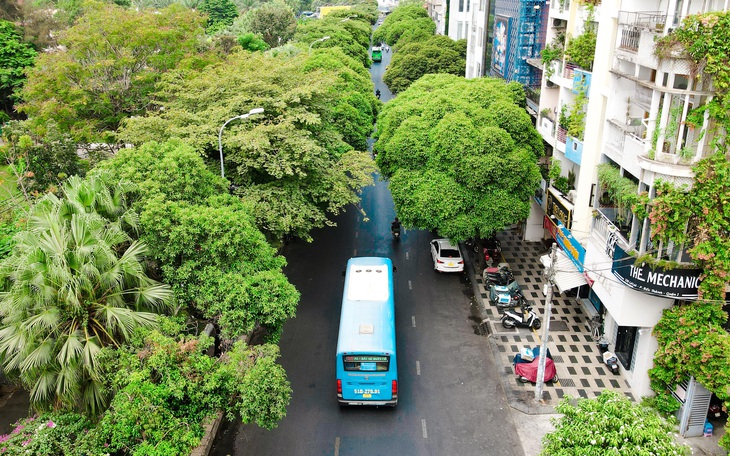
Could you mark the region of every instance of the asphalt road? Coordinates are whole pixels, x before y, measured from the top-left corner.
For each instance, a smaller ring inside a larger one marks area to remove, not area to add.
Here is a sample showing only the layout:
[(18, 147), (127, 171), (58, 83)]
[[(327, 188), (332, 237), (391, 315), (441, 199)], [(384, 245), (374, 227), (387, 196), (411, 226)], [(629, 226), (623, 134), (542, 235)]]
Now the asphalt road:
[[(274, 431), (266, 431), (254, 425), (224, 423), (211, 455), (474, 455), (495, 454), (508, 456), (522, 453), (486, 338), (476, 334), (471, 316), (471, 288), (464, 274), (439, 274), (433, 271), (427, 242), (434, 237), (430, 232), (406, 230), (398, 243), (392, 240), (389, 229), (394, 213), (392, 200), (385, 181), (364, 191), (362, 208), (370, 220), (366, 222), (360, 210), (352, 208), (337, 218), (338, 226), (317, 230), (312, 244), (299, 241), (291, 244), (283, 251), (289, 262), (285, 273), (303, 295), (295, 318), (286, 324), (281, 342), (282, 363), (292, 384), (293, 396), (287, 416)], [(395, 409), (340, 408), (336, 402), (334, 361), (345, 263), (351, 256), (390, 256), (397, 268), (395, 278), (397, 343), (399, 360), (400, 391), (399, 404)]]
[[(364, 190), (361, 208), (352, 207), (336, 218), (337, 226), (316, 230), (313, 243), (293, 242), (283, 252), (288, 261), (286, 275), (302, 294), (296, 317), (285, 325), (281, 341), (282, 364), (292, 385), (293, 397), (286, 416), (275, 430), (267, 431), (255, 426), (229, 422), (223, 424), (211, 452), (212, 456), (277, 455), (389, 455), (407, 456), (414, 455), (454, 456), (484, 455), (517, 456), (523, 453), (486, 338), (477, 334), (472, 316), (474, 301), (470, 284), (465, 274), (439, 274), (434, 272), (428, 244), (436, 235), (423, 231), (404, 230), (400, 241), (393, 241), (389, 225), (395, 215), (392, 198), (385, 182), (378, 180), (375, 186)], [(386, 256), (392, 259), (397, 269), (395, 276), (396, 327), (399, 370), (399, 405), (395, 408), (340, 408), (336, 401), (334, 365), (345, 264), (352, 256)], [(371, 71), (375, 87), (381, 89), (381, 101), (387, 101), (393, 96), (382, 82), (382, 75), (391, 58), (392, 52), (383, 52), (383, 62), (373, 64)]]

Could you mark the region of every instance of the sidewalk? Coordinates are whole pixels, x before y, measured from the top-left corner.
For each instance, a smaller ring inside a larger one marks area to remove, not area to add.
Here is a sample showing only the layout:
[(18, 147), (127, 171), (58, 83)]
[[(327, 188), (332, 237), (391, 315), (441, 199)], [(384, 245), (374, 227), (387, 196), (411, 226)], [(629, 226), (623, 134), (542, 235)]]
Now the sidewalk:
[[(481, 275), (475, 273), (478, 263), (470, 251), (467, 267), (477, 301), (481, 306), (483, 325), (488, 333), (491, 349), (500, 369), (502, 385), (508, 402), (513, 410), (513, 416), (526, 456), (536, 456), (540, 453), (542, 436), (554, 429), (549, 418), (559, 417), (554, 408), (564, 396), (569, 395), (574, 398), (594, 398), (606, 389), (619, 390), (635, 401), (629, 384), (623, 377), (609, 372), (590, 333), (589, 316), (577, 299), (553, 294), (548, 346), (556, 366), (558, 381), (544, 385), (542, 403), (534, 401), (535, 384), (518, 382), (513, 370), (512, 359), (521, 348), (540, 345), (543, 329), (535, 331), (527, 328), (506, 329), (501, 326), (499, 309), (489, 301)], [(542, 292), (543, 282), (543, 267), (539, 260), (540, 256), (548, 253), (548, 248), (540, 242), (533, 243), (520, 241), (513, 231), (505, 231), (498, 235), (502, 248), (502, 261), (509, 265), (524, 294), (544, 323), (545, 297)], [(678, 438), (691, 447), (694, 455), (728, 455), (717, 443), (724, 430), (716, 428), (713, 437)]]

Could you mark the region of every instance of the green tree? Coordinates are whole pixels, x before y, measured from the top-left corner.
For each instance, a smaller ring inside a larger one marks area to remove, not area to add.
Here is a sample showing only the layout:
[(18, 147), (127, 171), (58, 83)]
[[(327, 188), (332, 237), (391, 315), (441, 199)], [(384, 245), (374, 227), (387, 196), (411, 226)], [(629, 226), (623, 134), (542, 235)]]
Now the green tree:
[(541, 179), (536, 161), (542, 152), (542, 141), (532, 125), (529, 115), (517, 103), (524, 103), (524, 96), (517, 83), (507, 84), (498, 79), (486, 78), (468, 80), (452, 75), (426, 75), (385, 106), (378, 119), (378, 140), (374, 147), (381, 172), (390, 179), (390, 186), (398, 215), (405, 225), (422, 229), (437, 230), (440, 234), (456, 241), (472, 238), (486, 237), (526, 218), (530, 209), (530, 200)]
[(246, 33), (239, 37), (238, 38), (238, 42), (244, 50), (253, 52), (258, 51), (264, 51), (270, 48), (264, 40), (257, 36), (252, 33)]
[(252, 208), (229, 194), (222, 179), (206, 168), (201, 157), (190, 147), (177, 140), (162, 144), (148, 143), (138, 148), (122, 150), (115, 158), (100, 165), (99, 169), (135, 184), (138, 189), (135, 206), (139, 210), (141, 238), (151, 247), (150, 256), (156, 260), (165, 281), (173, 288), (179, 304), (185, 306), (194, 316), (215, 321), (225, 339), (231, 340), (260, 331), (270, 340), (277, 340), (285, 321), (294, 316), (299, 294), (282, 273), (285, 261), (268, 243), (256, 226)]
[(276, 240), (289, 233), (308, 239), (310, 229), (330, 223), (328, 215), (337, 213), (346, 206), (358, 202), (360, 189), (372, 182), (373, 164), (367, 153), (353, 151), (342, 139), (342, 134), (337, 130), (334, 108), (343, 94), (336, 92), (337, 76), (330, 70), (302, 71), (310, 58), (307, 54), (273, 56), (256, 53), (241, 52), (230, 55), (223, 64), (206, 67), (203, 71), (177, 72), (166, 77), (156, 102), (165, 107), (142, 117), (127, 120), (121, 135), (125, 140), (137, 144), (152, 140), (182, 137), (200, 153), (209, 154), (218, 166), (218, 131), (226, 120), (256, 107), (262, 107), (266, 112), (247, 121), (230, 123), (224, 131), (222, 144), (227, 177), (238, 187), (237, 194), (253, 205), (253, 213), (260, 228)]
[(430, 31), (429, 35), (433, 35), (435, 29), (435, 25), (428, 15), (428, 13), (421, 5), (409, 4), (411, 5), (400, 6), (394, 9), (393, 12), (386, 17), (382, 25), (375, 30), (373, 34), (373, 42), (385, 42), (394, 47), (403, 33), (423, 28)]
[(153, 280), (145, 273), (147, 246), (130, 238), (125, 229), (135, 227), (136, 215), (127, 209), (125, 202), (126, 187), (122, 184), (110, 186), (103, 177), (87, 180), (73, 177), (64, 186), (64, 200), (49, 193), (36, 204), (25, 231), (19, 233), (12, 255), (0, 263), (3, 293), (0, 297), (0, 358), (6, 373), (21, 380), (24, 386), (30, 390), (32, 403), (39, 408), (80, 409), (93, 413), (102, 412), (108, 400), (97, 366), (97, 355), (104, 346), (118, 346), (128, 338), (135, 327), (156, 325), (156, 313), (168, 309), (172, 298), (170, 288)]
[(307, 49), (312, 42), (325, 36), (330, 36), (328, 40), (318, 43), (313, 50), (326, 53), (329, 48), (339, 47), (350, 57), (360, 62), (363, 67), (370, 67), (371, 61), (368, 52), (370, 41), (371, 26), (365, 18), (353, 18), (346, 20), (348, 16), (344, 18), (328, 16), (320, 20), (311, 20), (299, 25), (293, 40), (302, 44), (303, 49)]
[(24, 42), (23, 38), (14, 24), (5, 20), (0, 20), (0, 111), (0, 123), (12, 117), (16, 117), (14, 106), (14, 92), (21, 88), (25, 80), (24, 69), (33, 65), (37, 54), (31, 45)]
[(239, 15), (237, 7), (232, 0), (202, 0), (199, 6), (200, 11), (208, 15), (207, 26), (208, 33), (214, 33), (219, 30), (228, 26), (232, 25), (234, 21)]
[(59, 132), (54, 122), (50, 121), (46, 125), (40, 136), (25, 128), (25, 123), (19, 122), (11, 122), (3, 126), (3, 134), (6, 144), (1, 148), (8, 163), (15, 169), (23, 168), (23, 172), (17, 176), (19, 186), (27, 196), (37, 196), (43, 193), (60, 191), (61, 186), (68, 177), (75, 175), (84, 175), (85, 171), (77, 152), (77, 147), (70, 135)]
[(260, 36), (271, 47), (276, 47), (287, 43), (294, 35), (296, 28), (296, 24), (294, 13), (289, 6), (279, 3), (266, 3), (249, 12), (250, 16), (249, 31)]
[(120, 454), (180, 455), (189, 453), (199, 442), (204, 433), (202, 422), (220, 410), (224, 410), (230, 419), (237, 417), (245, 423), (255, 422), (262, 427), (272, 430), (285, 415), (292, 392), (282, 367), (275, 362), (279, 355), (278, 347), (269, 345), (250, 348), (240, 341), (219, 359), (208, 356), (202, 352), (213, 343), (211, 338), (185, 337), (176, 339), (152, 330), (146, 335), (141, 346), (130, 346), (113, 354), (109, 366), (115, 370), (110, 372), (114, 389), (118, 391), (108, 410), (97, 425), (82, 442), (89, 455), (101, 452)]
[(78, 142), (116, 142), (114, 135), (121, 120), (129, 116), (142, 115), (150, 108), (150, 94), (161, 75), (178, 64), (181, 60), (196, 53), (199, 39), (203, 33), (203, 18), (197, 13), (179, 6), (173, 6), (157, 11), (136, 11), (99, 3), (87, 3), (83, 17), (62, 36), (60, 43), (65, 49), (39, 55), (36, 65), (30, 70), (22, 94), (24, 102), (19, 109), (28, 115), (33, 126), (41, 129), (50, 120), (56, 120), (60, 131), (70, 133)]
[(681, 456), (691, 454), (691, 449), (676, 442), (673, 437), (675, 426), (665, 420), (652, 409), (643, 405), (633, 403), (620, 393), (612, 390), (605, 390), (595, 399), (580, 398), (574, 406), (570, 397), (563, 398), (555, 410), (564, 415), (551, 420), (556, 429), (542, 438), (543, 447), (540, 455), (551, 456), (634, 455), (653, 454), (667, 456)]
[(415, 42), (407, 44), (394, 53), (389, 66), (384, 75), (383, 80), (392, 92), (397, 93), (403, 91), (412, 83), (425, 74), (448, 74), (461, 75), (465, 74), (466, 58), (466, 40), (453, 41), (449, 37), (437, 35), (420, 42)]

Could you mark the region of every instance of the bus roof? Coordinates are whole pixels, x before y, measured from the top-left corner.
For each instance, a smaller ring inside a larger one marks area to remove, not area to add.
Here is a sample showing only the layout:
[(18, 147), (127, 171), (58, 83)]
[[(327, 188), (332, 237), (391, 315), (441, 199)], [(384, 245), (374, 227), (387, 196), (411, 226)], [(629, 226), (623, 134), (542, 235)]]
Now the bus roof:
[(369, 257), (358, 257), (348, 261), (343, 297), (337, 353), (348, 352), (375, 353), (395, 353), (395, 318), (394, 313), (392, 263), (389, 258)]

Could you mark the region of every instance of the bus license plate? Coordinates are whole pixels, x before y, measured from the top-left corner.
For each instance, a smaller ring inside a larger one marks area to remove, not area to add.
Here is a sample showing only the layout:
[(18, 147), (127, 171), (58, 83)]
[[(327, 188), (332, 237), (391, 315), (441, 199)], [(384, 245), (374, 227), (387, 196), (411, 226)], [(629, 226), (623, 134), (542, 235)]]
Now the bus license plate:
[(363, 396), (363, 398), (370, 398), (373, 396), (369, 393), (364, 393)]

